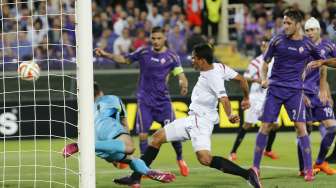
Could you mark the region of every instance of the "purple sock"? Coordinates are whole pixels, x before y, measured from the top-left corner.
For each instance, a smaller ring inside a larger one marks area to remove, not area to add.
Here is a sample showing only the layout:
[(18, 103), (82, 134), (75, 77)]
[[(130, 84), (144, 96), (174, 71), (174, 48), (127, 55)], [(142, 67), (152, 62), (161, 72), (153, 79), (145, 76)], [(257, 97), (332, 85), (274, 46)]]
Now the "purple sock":
[(308, 136), (309, 135), (304, 135), (306, 136), (298, 137), (299, 140), (299, 144), (301, 148), (303, 158), (304, 170), (311, 170), (312, 168), (312, 160), (311, 153), (310, 140)]
[(322, 138), (323, 139), (326, 134), (327, 131), (325, 126), (321, 123), (319, 127), (319, 131)]
[(268, 135), (262, 134), (264, 133), (259, 132), (257, 135), (256, 139), (256, 143), (255, 147), (254, 154), (253, 166), (259, 169), (260, 167), (260, 163), (262, 158), (263, 152), (265, 148), (267, 143)]
[(145, 152), (148, 146), (148, 140), (147, 139), (145, 140), (140, 140), (140, 150), (142, 156)]
[(325, 157), (329, 150), (329, 148), (333, 142), (333, 141), (335, 137), (336, 126), (334, 126), (326, 128), (326, 133), (321, 142), (320, 147), (320, 148), (316, 162), (316, 164), (321, 164), (325, 159)]

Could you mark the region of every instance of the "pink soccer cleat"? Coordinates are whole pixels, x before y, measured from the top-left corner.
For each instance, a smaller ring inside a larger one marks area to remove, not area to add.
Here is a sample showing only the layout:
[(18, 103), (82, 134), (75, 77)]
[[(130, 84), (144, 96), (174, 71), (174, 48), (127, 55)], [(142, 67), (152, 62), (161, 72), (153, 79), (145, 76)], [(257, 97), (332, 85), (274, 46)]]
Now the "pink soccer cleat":
[(173, 182), (176, 178), (174, 174), (169, 172), (163, 172), (155, 170), (150, 170), (147, 174), (147, 175), (150, 179), (158, 181), (164, 183), (168, 183)]
[(64, 158), (70, 157), (72, 155), (78, 152), (79, 150), (78, 151), (78, 147), (77, 143), (73, 143), (66, 145), (63, 149), (62, 154)]

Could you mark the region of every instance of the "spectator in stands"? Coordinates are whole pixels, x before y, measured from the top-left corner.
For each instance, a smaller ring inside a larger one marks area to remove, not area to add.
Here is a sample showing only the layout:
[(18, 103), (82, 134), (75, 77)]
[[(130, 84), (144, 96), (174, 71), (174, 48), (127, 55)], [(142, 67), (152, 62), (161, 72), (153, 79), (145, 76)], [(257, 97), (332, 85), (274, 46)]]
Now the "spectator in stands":
[(100, 14), (97, 14), (93, 16), (93, 20), (92, 27), (93, 36), (94, 40), (99, 40), (97, 39), (101, 36), (103, 29), (103, 27), (101, 19)]
[(282, 23), (282, 19), (281, 17), (277, 17), (275, 20), (274, 27), (272, 27), (272, 35), (276, 35), (282, 32), (283, 30)]
[(267, 16), (265, 7), (264, 7), (263, 3), (255, 3), (254, 5), (254, 9), (252, 11), (252, 15), (257, 21), (259, 17), (265, 17)]
[(126, 5), (125, 12), (126, 10), (127, 15), (132, 16), (134, 12), (135, 6), (135, 1), (133, 0), (127, 0)]
[(27, 25), (28, 35), (28, 40), (34, 45), (38, 45), (43, 39), (43, 38), (47, 36), (48, 32), (48, 25), (44, 24), (40, 18), (38, 18), (33, 22), (33, 26), (30, 24)]
[(184, 0), (185, 10), (187, 17), (187, 19), (192, 26), (196, 25), (197, 26), (201, 26), (202, 24), (202, 13), (204, 5), (203, 4), (203, 0)]
[(181, 26), (178, 24), (176, 24), (168, 34), (167, 40), (169, 48), (170, 49), (174, 51), (179, 55), (181, 59), (185, 57), (186, 55), (186, 36), (181, 33)]
[(326, 33), (326, 29), (327, 27), (330, 23), (330, 15), (328, 10), (326, 9), (322, 11), (322, 17), (319, 21), (321, 29), (322, 32), (320, 33), (324, 34)]
[(163, 25), (163, 16), (159, 13), (158, 12), (158, 8), (155, 6), (153, 6), (152, 9), (152, 14), (148, 14), (148, 20), (151, 22), (153, 27), (159, 26), (162, 27)]
[(280, 18), (278, 17), (282, 18), (283, 16), (283, 12), (285, 8), (285, 1), (283, 0), (277, 0), (275, 6), (274, 6), (272, 11), (273, 15), (273, 19), (276, 20), (276, 18)]
[(131, 38), (129, 36), (129, 29), (125, 27), (124, 29), (123, 27), (122, 33), (115, 41), (113, 47), (113, 53), (115, 54), (122, 55), (128, 53), (130, 51), (131, 43)]
[(334, 4), (335, 0), (327, 0), (327, 9), (329, 13), (330, 17), (330, 19), (334, 19), (336, 16), (336, 11), (335, 2)]
[(201, 27), (199, 26), (195, 26), (192, 33), (187, 39), (187, 53), (190, 54), (191, 54), (192, 51), (194, 46), (198, 44), (206, 43), (206, 38), (203, 34), (202, 36)]
[(144, 29), (140, 28), (137, 31), (137, 35), (132, 44), (132, 50), (136, 50), (137, 48), (144, 47), (147, 45), (148, 41), (146, 37), (146, 35)]
[(117, 35), (121, 35), (124, 28), (126, 27), (127, 23), (126, 19), (127, 15), (126, 12), (122, 11), (118, 17), (117, 21), (114, 23), (113, 27), (114, 31)]
[(33, 49), (31, 41), (29, 41), (27, 35), (26, 31), (21, 31), (23, 32), (18, 32), (18, 42), (17, 40), (13, 40), (11, 43), (11, 47), (16, 51), (14, 51), (13, 56), (19, 58), (17, 59), (22, 60), (23, 57), (28, 56), (32, 56)]
[(312, 9), (311, 7), (310, 15), (311, 17), (315, 17), (316, 19), (320, 19), (321, 17), (321, 12), (319, 11), (318, 4), (317, 0), (312, 0), (311, 3)]
[(237, 44), (238, 50), (243, 50), (244, 46), (244, 37), (245, 27), (249, 24), (251, 17), (250, 11), (248, 6), (247, 4), (243, 4), (243, 9), (239, 9), (238, 12), (236, 12), (234, 19), (235, 27), (237, 35)]
[[(216, 39), (217, 38), (218, 30), (218, 26), (220, 21), (221, 15), (220, 10), (221, 12), (221, 0), (206, 0), (207, 19), (206, 22), (205, 22), (207, 26), (206, 31), (206, 35), (211, 36), (212, 36)], [(210, 33), (209, 31), (210, 28)]]
[(160, 2), (158, 4), (158, 11), (162, 13), (167, 12), (171, 11), (170, 10), (170, 7), (168, 3), (168, 0), (160, 0)]

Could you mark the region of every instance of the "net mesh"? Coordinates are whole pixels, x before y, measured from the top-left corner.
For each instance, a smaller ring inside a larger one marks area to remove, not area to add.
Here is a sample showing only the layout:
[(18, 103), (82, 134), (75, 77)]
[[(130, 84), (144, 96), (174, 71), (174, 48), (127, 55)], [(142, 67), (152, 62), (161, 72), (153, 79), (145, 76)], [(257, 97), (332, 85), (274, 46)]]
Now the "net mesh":
[[(0, 56), (2, 60), (0, 65), (1, 69), (0, 100), (1, 105), (0, 118), (0, 134), (2, 142), (0, 144), (0, 187), (79, 187), (78, 155), (66, 159), (62, 158), (62, 148), (69, 143), (76, 141), (72, 139), (77, 137), (77, 116), (78, 110), (76, 101), (77, 97), (77, 80), (75, 72), (76, 66), (75, 61), (76, 57), (75, 32), (75, 0), (1, 0), (0, 14), (1, 14)], [(17, 70), (20, 62), (30, 60), (40, 65), (41, 75), (37, 81), (27, 81), (20, 79)]]

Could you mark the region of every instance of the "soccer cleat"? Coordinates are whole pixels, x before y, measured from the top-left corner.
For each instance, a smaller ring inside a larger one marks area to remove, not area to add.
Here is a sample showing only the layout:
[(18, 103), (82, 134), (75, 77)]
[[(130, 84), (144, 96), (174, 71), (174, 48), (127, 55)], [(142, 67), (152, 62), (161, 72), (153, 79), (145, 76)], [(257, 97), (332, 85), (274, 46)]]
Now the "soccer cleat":
[(183, 160), (177, 160), (178, 166), (179, 166), (180, 174), (183, 176), (188, 176), (189, 174), (189, 169), (185, 161)]
[(237, 154), (235, 153), (230, 153), (229, 160), (233, 161), (237, 161)]
[(319, 165), (315, 163), (313, 167), (314, 169), (318, 169), (323, 172), (327, 174), (328, 175), (332, 175), (336, 174), (336, 170), (331, 168), (328, 163), (328, 162), (325, 161), (320, 164)]
[(63, 149), (62, 154), (64, 158), (66, 158), (78, 152), (78, 147), (77, 143), (73, 143), (66, 145)]
[(305, 173), (304, 180), (308, 182), (310, 182), (314, 180), (314, 177), (313, 170), (307, 170)]
[(248, 173), (249, 173), (247, 181), (249, 185), (250, 185), (255, 188), (262, 188), (262, 187), (259, 177), (259, 170), (257, 168), (253, 167), (249, 169), (248, 168)]
[(140, 181), (138, 180), (132, 179), (132, 177), (130, 176), (125, 176), (127, 177), (123, 177), (118, 179), (113, 179), (113, 182), (120, 185), (125, 185), (129, 186), (133, 188), (140, 188)]
[(169, 172), (163, 172), (155, 170), (150, 170), (147, 174), (147, 175), (150, 179), (158, 181), (164, 183), (168, 183), (173, 182), (176, 178), (174, 174)]
[(303, 172), (302, 170), (298, 172), (298, 176), (304, 177), (305, 175), (304, 170)]
[(274, 160), (277, 160), (279, 158), (277, 154), (275, 152), (271, 151), (264, 151), (264, 156), (266, 156)]

